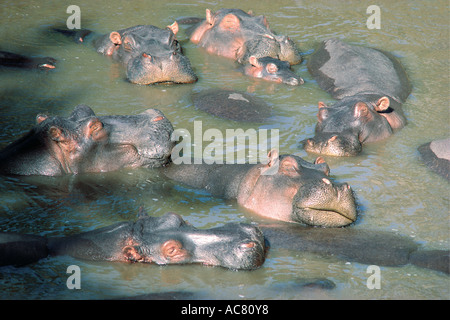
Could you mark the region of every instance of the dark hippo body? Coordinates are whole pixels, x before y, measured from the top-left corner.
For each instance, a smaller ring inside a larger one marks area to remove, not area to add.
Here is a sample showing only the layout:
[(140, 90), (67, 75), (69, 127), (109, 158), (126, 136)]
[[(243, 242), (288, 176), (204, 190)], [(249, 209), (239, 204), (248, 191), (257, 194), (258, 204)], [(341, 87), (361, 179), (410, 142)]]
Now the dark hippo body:
[(227, 199), (235, 199), (239, 205), (258, 215), (271, 219), (327, 227), (339, 227), (353, 223), (357, 217), (356, 205), (352, 190), (347, 184), (332, 183), (328, 178), (329, 170), (328, 166), (319, 159), (314, 164), (292, 155), (284, 155), (279, 157), (277, 152), (270, 151), (268, 164), (173, 164), (163, 169), (165, 175), (174, 180), (196, 188), (205, 189), (213, 195)]
[(96, 36), (87, 30), (71, 31), (60, 29), (56, 29), (56, 31), (72, 36), (78, 42), (83, 42), (88, 35), (95, 38), (93, 42), (95, 49), (103, 55), (110, 56), (115, 60), (122, 63), (126, 68), (127, 78), (131, 83), (142, 84), (144, 85), (163, 82), (180, 83), (192, 83), (198, 80), (187, 57), (183, 55), (181, 47), (179, 43), (176, 39), (176, 35), (178, 31), (178, 26), (176, 22), (164, 29), (149, 25), (140, 25), (116, 31), (100, 36)]
[(105, 116), (97, 117), (89, 106), (79, 105), (74, 110), (68, 118), (39, 115), (35, 118), (37, 123), (29, 133), (4, 148), (0, 153), (0, 172), (4, 174), (27, 175), (45, 175), (50, 176), (61, 175), (70, 173), (75, 174), (86, 172), (100, 172), (111, 171), (126, 167), (157, 167), (166, 164), (174, 144), (170, 139), (173, 129), (171, 123), (159, 110), (149, 109), (141, 114), (129, 116)]
[(195, 107), (201, 110), (221, 118), (237, 121), (246, 122), (263, 122), (269, 118), (271, 114), (271, 109), (264, 101), (246, 93), (233, 90), (214, 89), (210, 89), (192, 95), (192, 97)]
[(420, 146), (418, 150), (424, 163), (433, 171), (450, 181), (450, 138), (446, 138), (448, 139), (437, 140), (429, 142)]
[(0, 233), (0, 265), (21, 265), (35, 261), (47, 256), (68, 255), (80, 259), (94, 261), (106, 261), (152, 263), (160, 265), (197, 263), (205, 265), (218, 266), (238, 270), (249, 270), (259, 268), (265, 261), (265, 243), (263, 235), (257, 227), (245, 224), (236, 224), (232, 223), (219, 227), (208, 229), (197, 229), (185, 222), (179, 215), (172, 213), (167, 213), (160, 217), (141, 217), (135, 222), (122, 222), (106, 227), (83, 233), (65, 237), (58, 237), (48, 238), (36, 236)]
[(330, 107), (319, 101), (318, 123), (316, 127), (316, 136), (303, 142), (305, 151), (329, 155), (342, 156), (352, 156), (358, 154), (362, 149), (362, 144), (384, 140), (406, 124), (406, 119), (402, 110), (402, 106), (411, 91), (411, 85), (402, 66), (392, 55), (375, 49), (356, 46), (354, 46), (335, 39), (324, 41), (312, 56), (308, 63), (308, 69), (322, 89), (328, 92), (331, 96), (340, 100)]
[[(299, 50), (289, 37), (277, 35), (271, 31), (265, 16), (254, 16), (239, 9), (221, 9), (214, 13), (206, 8), (206, 19), (199, 22), (188, 31), (191, 41), (212, 54), (229, 58), (245, 65), (244, 73), (249, 76), (292, 85), (298, 85), (304, 83), (302, 79), (290, 70), (290, 66), (301, 62), (302, 60)], [(279, 63), (283, 60), (287, 63)]]
[(19, 68), (32, 69), (38, 69), (47, 70), (55, 68), (56, 59), (49, 57), (30, 57), (22, 55), (15, 53), (3, 51), (0, 51), (0, 66), (7, 67)]
[[(236, 270), (247, 270), (259, 268), (263, 264), (267, 249), (283, 249), (299, 252), (311, 252), (365, 264), (393, 267), (411, 264), (449, 274), (450, 251), (446, 250), (423, 250), (410, 238), (386, 232), (379, 232), (349, 228), (314, 228), (295, 225), (262, 225), (258, 227), (244, 224), (227, 224), (221, 227), (203, 230), (197, 229), (189, 225), (177, 214), (168, 213), (160, 217), (142, 217), (135, 222), (122, 222), (106, 227), (87, 232), (66, 237), (58, 237), (48, 238), (39, 236), (10, 233), (0, 233), (0, 266), (12, 265), (20, 266), (35, 262), (48, 256), (67, 255), (80, 259), (94, 261), (110, 261), (136, 263), (173, 264), (199, 263), (207, 265), (220, 266)], [(305, 283), (309, 286), (320, 286), (322, 281)], [(334, 287), (327, 281), (324, 285)]]
[(365, 264), (383, 266), (402, 266), (410, 263), (417, 266), (450, 274), (450, 250), (423, 250), (418, 243), (414, 242), (411, 238), (388, 232), (365, 230), (359, 230), (355, 228), (314, 228), (295, 225), (259, 225), (268, 241), (270, 248), (282, 248), (302, 252), (312, 252), (328, 256), (332, 256), (349, 261), (353, 261)]

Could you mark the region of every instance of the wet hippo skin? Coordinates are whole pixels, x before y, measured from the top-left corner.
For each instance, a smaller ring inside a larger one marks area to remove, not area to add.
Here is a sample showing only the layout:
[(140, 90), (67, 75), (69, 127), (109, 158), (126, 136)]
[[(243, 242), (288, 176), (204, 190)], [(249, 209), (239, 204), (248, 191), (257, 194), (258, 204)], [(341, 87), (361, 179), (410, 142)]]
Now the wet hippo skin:
[(375, 49), (352, 45), (336, 39), (332, 39), (323, 42), (308, 61), (308, 69), (320, 87), (338, 101), (329, 107), (324, 102), (318, 102), (319, 109), (317, 114), (318, 122), (315, 129), (315, 137), (302, 141), (305, 150), (309, 152), (337, 156), (354, 156), (361, 153), (363, 144), (384, 140), (406, 125), (406, 119), (402, 109), (402, 105), (411, 92), (411, 85), (405, 71), (399, 61), (391, 54)]
[(96, 116), (92, 109), (85, 105), (77, 105), (69, 117), (51, 116), (40, 114), (36, 116), (36, 125), (26, 134), (0, 151), (0, 173), (16, 175), (43, 175), (52, 176), (68, 174), (76, 174), (88, 172), (106, 172), (128, 167), (158, 167), (167, 163), (174, 144), (170, 139), (173, 128), (170, 122), (161, 111), (154, 109), (149, 109), (139, 115)]
[(162, 170), (167, 177), (195, 188), (203, 189), (215, 196), (227, 199), (235, 199), (238, 204), (257, 215), (276, 220), (326, 227), (339, 227), (348, 225), (356, 221), (357, 213), (354, 195), (349, 185), (332, 182), (329, 177), (329, 166), (319, 157), (315, 163), (310, 163), (297, 156), (291, 155), (283, 155), (279, 156), (277, 150), (272, 150), (268, 155), (269, 160), (267, 164), (177, 164), (173, 163)]
[(423, 161), (430, 169), (445, 178), (450, 181), (450, 138), (446, 138), (448, 139), (435, 140), (424, 144), (419, 147), (418, 150)]
[(88, 30), (81, 30), (75, 31), (57, 28), (54, 30), (74, 38), (78, 42), (86, 42), (86, 39), (91, 39), (96, 50), (103, 55), (111, 57), (125, 66), (128, 81), (132, 83), (145, 85), (164, 82), (179, 83), (192, 83), (197, 81), (197, 77), (193, 70), (187, 57), (183, 55), (181, 47), (176, 38), (178, 31), (178, 24), (175, 22), (163, 29), (150, 25), (140, 25), (111, 32), (102, 36), (96, 35)]

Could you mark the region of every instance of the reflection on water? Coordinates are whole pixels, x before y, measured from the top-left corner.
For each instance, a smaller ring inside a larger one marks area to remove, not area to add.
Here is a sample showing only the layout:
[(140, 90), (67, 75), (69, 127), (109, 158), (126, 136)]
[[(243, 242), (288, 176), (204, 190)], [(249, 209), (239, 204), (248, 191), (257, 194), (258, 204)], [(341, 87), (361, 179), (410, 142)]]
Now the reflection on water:
[[(361, 155), (353, 158), (327, 158), (333, 178), (348, 182), (356, 193), (361, 210), (361, 218), (352, 228), (388, 231), (408, 236), (428, 249), (449, 249), (449, 195), (448, 182), (431, 172), (421, 163), (417, 150), (418, 146), (433, 139), (446, 138), (449, 132), (448, 93), (448, 3), (441, 1), (378, 1), (381, 11), (381, 29), (369, 30), (366, 26), (366, 5), (358, 1), (335, 2), (322, 0), (313, 2), (285, 0), (278, 1), (276, 10), (270, 2), (210, 1), (187, 0), (169, 5), (159, 1), (144, 2), (98, 1), (76, 1), (82, 12), (82, 27), (103, 33), (140, 24), (153, 24), (162, 28), (182, 16), (203, 16), (206, 8), (239, 8), (266, 15), (272, 29), (293, 39), (303, 51), (305, 60), (320, 41), (334, 37), (356, 44), (376, 47), (391, 52), (401, 59), (413, 84), (413, 91), (404, 106), (409, 125), (386, 141), (367, 146)], [(192, 93), (212, 88), (225, 88), (249, 92), (266, 101), (274, 110), (268, 123), (261, 123), (258, 128), (279, 128), (281, 153), (293, 153), (312, 161), (314, 157), (301, 150), (299, 141), (311, 136), (315, 126), (318, 101), (333, 103), (332, 99), (318, 88), (307, 72), (305, 62), (293, 68), (306, 82), (303, 86), (292, 88), (242, 76), (234, 62), (210, 55), (186, 41), (183, 25), (178, 37), (199, 78), (197, 84), (141, 86), (133, 85), (125, 81), (123, 69), (88, 46), (74, 44), (66, 39), (49, 34), (47, 26), (64, 24), (67, 18), (66, 6), (57, 1), (3, 1), (0, 5), (2, 49), (37, 56), (51, 56), (57, 59), (57, 69), (49, 71), (28, 71), (0, 69), (0, 148), (5, 146), (29, 130), (39, 112), (67, 116), (76, 104), (84, 103), (92, 107), (96, 114), (137, 114), (150, 107), (160, 108), (176, 127), (192, 129), (193, 121), (203, 121), (203, 128), (217, 128), (224, 133), (227, 128), (249, 129), (249, 125), (216, 118), (195, 109), (190, 98)], [(83, 262), (68, 257), (48, 258), (24, 268), (5, 267), (0, 269), (1, 298), (60, 299), (81, 299), (123, 297), (170, 291), (190, 292), (199, 298), (250, 299), (356, 298), (369, 299), (394, 299), (407, 298), (450, 299), (448, 275), (411, 266), (381, 268), (382, 286), (381, 290), (368, 290), (366, 265), (340, 260), (334, 257), (272, 248), (263, 267), (253, 272), (234, 272), (220, 268), (196, 266), (157, 266)], [(139, 169), (84, 176), (17, 178), (0, 178), (0, 230), (57, 236), (90, 230), (120, 221), (136, 219), (139, 208), (143, 206), (150, 215), (161, 215), (168, 211), (178, 212), (187, 221), (200, 228), (209, 228), (229, 222), (261, 222), (234, 203), (214, 198), (206, 193), (175, 185), (153, 170)], [(71, 264), (78, 264), (82, 271), (82, 290), (68, 290), (66, 286), (66, 267)], [(300, 284), (311, 279), (331, 280), (336, 286), (331, 289), (303, 288)]]

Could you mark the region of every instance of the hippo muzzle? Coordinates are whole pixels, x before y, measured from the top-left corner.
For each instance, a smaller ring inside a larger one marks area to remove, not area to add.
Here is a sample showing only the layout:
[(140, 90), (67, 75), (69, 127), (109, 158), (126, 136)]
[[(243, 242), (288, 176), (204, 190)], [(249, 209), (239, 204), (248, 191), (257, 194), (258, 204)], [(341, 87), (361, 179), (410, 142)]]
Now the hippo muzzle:
[(327, 178), (322, 178), (321, 182), (314, 181), (314, 183), (306, 184), (300, 187), (293, 201), (293, 205), (292, 220), (300, 222), (309, 225), (328, 227), (340, 227), (348, 225), (356, 221), (357, 215), (355, 200), (352, 189), (346, 183), (340, 184), (334, 184)]
[[(156, 109), (149, 109), (137, 115), (109, 116), (98, 117), (104, 124), (106, 128), (109, 128), (109, 134), (111, 149), (119, 149), (123, 150), (127, 149), (127, 152), (120, 152), (120, 158), (125, 157), (129, 167), (157, 167), (167, 163), (172, 149), (174, 145), (170, 138), (173, 131), (172, 125), (162, 112)], [(116, 158), (112, 160), (121, 162)]]

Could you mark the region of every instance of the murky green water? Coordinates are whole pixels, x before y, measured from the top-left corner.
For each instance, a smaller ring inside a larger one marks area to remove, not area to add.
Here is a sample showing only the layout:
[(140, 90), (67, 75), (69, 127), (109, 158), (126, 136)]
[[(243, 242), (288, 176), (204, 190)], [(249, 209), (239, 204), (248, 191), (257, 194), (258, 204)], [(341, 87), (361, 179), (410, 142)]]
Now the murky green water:
[[(156, 107), (163, 111), (176, 128), (192, 129), (194, 120), (202, 120), (204, 128), (217, 128), (224, 132), (228, 128), (279, 128), (281, 152), (297, 154), (308, 160), (315, 159), (300, 148), (299, 141), (312, 135), (316, 121), (317, 104), (319, 100), (331, 103), (332, 99), (320, 90), (308, 74), (304, 63), (294, 68), (308, 83), (296, 88), (252, 79), (241, 75), (232, 61), (208, 55), (185, 40), (184, 29), (178, 36), (200, 80), (197, 84), (174, 86), (135, 86), (125, 81), (122, 69), (88, 47), (71, 43), (63, 38), (51, 37), (45, 31), (49, 25), (66, 24), (68, 5), (77, 4), (81, 9), (83, 27), (102, 33), (139, 24), (153, 24), (162, 28), (181, 16), (203, 16), (206, 8), (239, 8), (266, 15), (273, 30), (290, 36), (309, 55), (320, 41), (335, 37), (357, 44), (377, 47), (393, 53), (401, 59), (415, 88), (404, 106), (409, 125), (386, 141), (365, 147), (363, 154), (354, 158), (327, 158), (332, 174), (338, 181), (347, 181), (356, 192), (362, 213), (360, 221), (351, 228), (388, 231), (411, 237), (427, 249), (449, 249), (449, 183), (428, 170), (420, 160), (417, 147), (424, 142), (449, 136), (449, 34), (447, 1), (376, 1), (381, 9), (381, 30), (368, 30), (366, 8), (373, 2), (355, 1), (277, 1), (276, 7), (269, 1), (182, 1), (168, 4), (162, 1), (1, 1), (0, 6), (0, 29), (1, 49), (33, 55), (53, 56), (58, 60), (58, 68), (49, 72), (0, 70), (0, 148), (30, 129), (37, 113), (68, 115), (74, 106), (81, 103), (91, 106), (98, 115), (115, 114), (136, 114), (150, 107)], [(200, 297), (216, 299), (299, 299), (318, 298), (341, 299), (450, 299), (450, 278), (440, 273), (411, 266), (381, 268), (381, 290), (369, 290), (366, 285), (367, 265), (301, 252), (293, 252), (272, 248), (263, 267), (253, 272), (234, 272), (223, 269), (198, 266), (173, 266), (131, 265), (115, 263), (87, 263), (67, 257), (49, 258), (23, 268), (4, 267), (0, 269), (0, 299), (100, 299), (169, 291), (195, 291)], [(214, 227), (231, 221), (244, 222), (260, 221), (237, 206), (212, 197), (204, 193), (174, 185), (151, 170), (140, 169), (85, 176), (56, 178), (0, 178), (0, 230), (47, 235), (61, 235), (85, 231), (125, 220), (135, 219), (139, 207), (144, 206), (150, 214), (158, 216), (168, 211), (176, 211), (196, 227)], [(222, 120), (196, 110), (189, 99), (192, 92), (221, 87), (251, 92), (273, 106), (273, 117), (265, 124), (245, 124)], [(319, 278), (332, 280), (337, 288), (327, 291), (299, 291), (292, 284), (297, 278)], [(81, 290), (68, 290), (66, 268), (72, 264), (80, 265), (82, 275)]]

